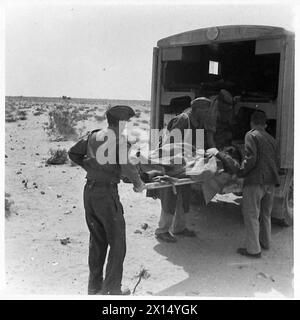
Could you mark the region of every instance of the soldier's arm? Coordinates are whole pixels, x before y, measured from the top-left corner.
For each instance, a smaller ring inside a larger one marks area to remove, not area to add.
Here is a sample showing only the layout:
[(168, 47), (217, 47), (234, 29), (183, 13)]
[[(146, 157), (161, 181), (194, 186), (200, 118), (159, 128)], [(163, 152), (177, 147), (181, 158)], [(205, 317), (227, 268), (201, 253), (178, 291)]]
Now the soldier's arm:
[(217, 153), (216, 157), (221, 160), (222, 163), (224, 167), (225, 171), (229, 172), (231, 174), (238, 174), (240, 170), (240, 166), (238, 162), (229, 155), (224, 152), (221, 151)]
[(214, 134), (215, 132), (211, 130), (208, 130), (207, 133), (207, 142), (208, 148), (214, 148), (215, 146)]
[(131, 163), (128, 157), (128, 153), (130, 149), (131, 145), (127, 140), (128, 139), (120, 139), (122, 140), (117, 139), (117, 151), (118, 155), (117, 157), (119, 160), (119, 148), (120, 144), (122, 144), (121, 148), (123, 148), (124, 147), (127, 151), (127, 159), (126, 163), (123, 163), (119, 164), (121, 169), (121, 177), (124, 178), (124, 177), (128, 179), (134, 186), (134, 190), (137, 191), (142, 191), (144, 188), (144, 182), (142, 181), (138, 171), (137, 167)]
[(128, 178), (130, 181), (134, 186), (134, 188), (138, 190), (144, 187), (144, 184), (140, 177), (140, 176), (137, 169), (135, 165), (128, 163), (126, 164), (119, 165), (121, 166), (122, 176)]
[(176, 120), (175, 120), (170, 127), (168, 124), (168, 130), (170, 131), (174, 129), (178, 129), (181, 130), (182, 133), (184, 133), (184, 129), (188, 129), (189, 127), (188, 120), (188, 116), (186, 116), (182, 114), (183, 115), (178, 116)]
[(216, 125), (217, 119), (216, 106), (213, 105), (213, 109), (208, 113), (206, 119), (205, 117), (204, 126), (204, 130), (205, 130), (207, 134), (206, 135), (208, 148), (213, 148), (216, 146), (215, 143), (214, 136), (216, 132)]
[(87, 149), (88, 135), (86, 135), (73, 146), (69, 149), (68, 154), (70, 159), (75, 163), (81, 166), (82, 167), (84, 167), (84, 160), (86, 157)]
[(255, 167), (257, 160), (257, 146), (253, 136), (249, 133), (247, 133), (245, 137), (245, 156), (241, 166), (241, 168), (239, 172), (239, 176), (245, 176)]

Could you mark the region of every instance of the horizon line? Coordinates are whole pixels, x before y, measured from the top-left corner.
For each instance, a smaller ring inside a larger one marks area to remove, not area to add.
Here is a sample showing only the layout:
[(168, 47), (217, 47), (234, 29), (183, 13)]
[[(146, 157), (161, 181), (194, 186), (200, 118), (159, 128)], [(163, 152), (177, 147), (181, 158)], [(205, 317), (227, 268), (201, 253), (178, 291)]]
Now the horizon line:
[[(65, 97), (70, 97), (70, 100), (75, 99), (80, 99), (99, 100), (114, 100), (133, 101), (145, 101), (149, 102), (152, 100), (148, 99), (134, 99), (116, 98), (92, 98), (84, 97), (73, 97), (67, 96)], [(6, 97), (19, 98), (47, 98), (51, 99), (52, 98), (63, 99), (62, 96), (35, 96), (17, 95), (5, 95), (5, 99)]]

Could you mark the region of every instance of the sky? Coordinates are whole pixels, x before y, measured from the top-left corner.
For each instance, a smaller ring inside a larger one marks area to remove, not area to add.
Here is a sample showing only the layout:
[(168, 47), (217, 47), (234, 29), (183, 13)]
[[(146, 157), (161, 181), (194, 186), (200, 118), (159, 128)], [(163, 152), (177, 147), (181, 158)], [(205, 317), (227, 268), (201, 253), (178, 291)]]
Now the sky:
[(225, 4), (219, 1), (213, 5), (176, 4), (171, 2), (159, 5), (155, 2), (138, 5), (133, 3), (108, 5), (104, 3), (96, 3), (85, 5), (81, 2), (65, 2), (61, 5), (44, 2), (40, 5), (30, 3), (25, 6), (20, 4), (6, 5), (5, 14), (5, 95), (42, 96), (52, 97), (65, 95), (73, 97), (88, 98), (129, 99), (149, 100), (151, 95), (152, 55), (153, 48), (159, 39), (178, 33), (205, 27), (232, 24), (257, 24), (279, 26), (293, 31), (294, 8), (288, 1), (283, 5), (276, 4), (258, 5)]

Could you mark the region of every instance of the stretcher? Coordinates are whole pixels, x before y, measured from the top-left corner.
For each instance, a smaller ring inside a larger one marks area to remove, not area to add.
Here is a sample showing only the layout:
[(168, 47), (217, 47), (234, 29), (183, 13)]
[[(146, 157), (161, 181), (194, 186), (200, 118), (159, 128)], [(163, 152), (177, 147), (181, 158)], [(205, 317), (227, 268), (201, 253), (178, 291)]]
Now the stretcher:
[(147, 190), (151, 190), (156, 189), (169, 187), (176, 186), (191, 184), (200, 183), (200, 182), (193, 180), (190, 178), (176, 178), (167, 176), (164, 176), (162, 180), (162, 177), (159, 177), (160, 179), (156, 181), (152, 182), (146, 183), (146, 188)]
[(152, 182), (146, 183), (146, 189), (149, 190), (159, 189), (168, 187), (172, 187), (174, 194), (177, 194), (176, 187), (177, 186), (192, 184), (199, 183), (199, 181), (192, 180), (191, 178), (176, 178), (168, 176), (164, 175), (166, 176), (160, 176), (153, 179), (156, 181)]
[(202, 193), (204, 197), (206, 204), (218, 193), (224, 194), (225, 193), (240, 193), (242, 189), (243, 179), (238, 179), (234, 178), (229, 174), (221, 170), (212, 178), (205, 181), (201, 181), (189, 178), (178, 178), (167, 176), (167, 175), (155, 177), (153, 182), (146, 183), (146, 190), (152, 190), (164, 188), (171, 187), (174, 193), (177, 194), (176, 186), (184, 185), (192, 185), (196, 184), (201, 185)]

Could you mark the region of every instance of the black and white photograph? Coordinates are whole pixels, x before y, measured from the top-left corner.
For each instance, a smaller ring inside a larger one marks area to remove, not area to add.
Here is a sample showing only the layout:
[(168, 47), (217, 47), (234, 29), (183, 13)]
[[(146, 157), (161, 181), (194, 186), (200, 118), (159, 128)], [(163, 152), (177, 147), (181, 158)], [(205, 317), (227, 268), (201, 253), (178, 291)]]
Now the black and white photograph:
[(2, 137), (5, 160), (2, 170), (5, 213), (1, 217), (3, 268), (4, 277), (0, 295), (4, 299), (47, 297), (70, 297), (99, 300), (149, 298), (292, 300), (296, 297), (294, 283), (294, 153), (295, 48), (297, 7), (293, 1), (253, 2), (150, 1), (136, 2), (90, 1), (7, 1), (1, 6), (2, 98)]

